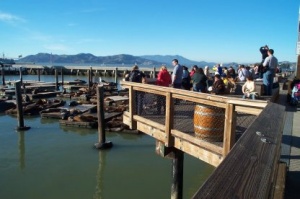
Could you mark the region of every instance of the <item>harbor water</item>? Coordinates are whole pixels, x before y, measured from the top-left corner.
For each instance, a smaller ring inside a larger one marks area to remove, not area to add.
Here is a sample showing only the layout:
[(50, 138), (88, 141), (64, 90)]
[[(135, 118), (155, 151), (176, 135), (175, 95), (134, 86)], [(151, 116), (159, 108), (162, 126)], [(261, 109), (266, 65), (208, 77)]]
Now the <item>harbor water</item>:
[[(77, 199), (115, 199), (124, 198), (139, 199), (170, 198), (172, 175), (172, 160), (158, 156), (155, 152), (155, 139), (145, 134), (127, 134), (120, 132), (106, 132), (106, 138), (113, 143), (113, 147), (108, 150), (99, 151), (93, 147), (98, 139), (97, 129), (87, 129), (61, 126), (57, 119), (45, 119), (38, 116), (25, 116), (24, 124), (32, 128), (27, 131), (17, 131), (17, 118), (9, 115), (0, 114), (0, 199), (54, 199), (64, 199), (68, 198)], [(184, 159), (184, 181), (183, 198), (191, 198), (198, 189), (213, 171), (215, 168), (195, 158), (185, 154)], [(65, 76), (64, 81), (71, 81), (78, 78), (86, 81), (86, 77)], [(54, 76), (41, 76), (41, 81), (54, 82)], [(23, 80), (37, 80), (37, 76), (23, 76)], [(5, 80), (18, 80), (16, 76), (7, 76)], [(106, 81), (114, 81), (109, 78), (101, 77)]]

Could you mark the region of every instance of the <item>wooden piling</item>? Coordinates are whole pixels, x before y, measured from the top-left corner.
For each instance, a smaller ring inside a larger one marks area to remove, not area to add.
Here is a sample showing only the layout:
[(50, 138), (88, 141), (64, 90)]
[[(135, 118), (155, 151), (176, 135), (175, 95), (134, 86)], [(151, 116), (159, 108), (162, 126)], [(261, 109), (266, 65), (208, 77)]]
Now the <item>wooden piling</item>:
[(24, 126), (23, 109), (22, 100), (21, 87), (21, 83), (22, 85), (21, 81), (17, 81), (15, 85), (16, 100), (17, 106), (17, 113), (18, 123), (17, 130), (27, 130), (31, 127), (28, 127)]
[(174, 151), (174, 157), (172, 161), (172, 178), (171, 195), (171, 199), (182, 199), (183, 191), (183, 172), (184, 156), (184, 152), (180, 150), (176, 149)]
[(58, 72), (56, 68), (55, 71), (55, 87), (57, 91), (59, 90), (58, 79)]
[(20, 81), (21, 83), (20, 82), (21, 86), (23, 84), (22, 71), (22, 67), (19, 68)]
[(1, 64), (2, 71), (1, 75), (2, 73), (2, 84), (4, 87), (5, 83), (5, 73), (4, 66), (5, 65)]
[(91, 72), (92, 68), (91, 66), (89, 70), (87, 70), (88, 78), (88, 82), (87, 80), (88, 84), (88, 90), (91, 91)]
[(61, 68), (61, 87), (63, 90), (64, 83), (64, 79), (63, 68)]
[(105, 132), (105, 128), (104, 105), (104, 89), (103, 85), (99, 85), (97, 88), (97, 108), (98, 126), (98, 143), (94, 144), (97, 149), (104, 149), (111, 148), (112, 146), (112, 142), (108, 141), (107, 143), (106, 140)]
[(156, 69), (157, 68), (153, 67), (153, 74), (152, 78), (156, 78)]
[(115, 73), (115, 82), (117, 85), (118, 73), (118, 68), (116, 66)]
[(38, 68), (37, 70), (38, 76), (38, 80), (40, 83), (40, 70), (42, 70)]

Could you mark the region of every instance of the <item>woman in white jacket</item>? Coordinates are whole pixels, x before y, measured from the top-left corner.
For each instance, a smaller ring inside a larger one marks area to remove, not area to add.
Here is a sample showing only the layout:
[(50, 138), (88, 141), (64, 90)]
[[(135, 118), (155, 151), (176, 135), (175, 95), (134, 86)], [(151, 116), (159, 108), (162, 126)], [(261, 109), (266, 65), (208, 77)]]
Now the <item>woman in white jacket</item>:
[(255, 91), (255, 81), (254, 83), (253, 78), (254, 77), (250, 76), (246, 78), (246, 81), (242, 87), (242, 91), (244, 95), (243, 94), (243, 99), (247, 98), (251, 98), (251, 99), (255, 100), (255, 97), (257, 93)]

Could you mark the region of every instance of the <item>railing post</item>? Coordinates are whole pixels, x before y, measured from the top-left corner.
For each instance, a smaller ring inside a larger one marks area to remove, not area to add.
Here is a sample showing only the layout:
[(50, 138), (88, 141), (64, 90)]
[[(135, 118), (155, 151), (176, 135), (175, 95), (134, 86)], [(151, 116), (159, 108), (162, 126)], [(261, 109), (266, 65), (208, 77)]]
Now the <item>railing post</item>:
[(135, 106), (137, 102), (136, 101), (136, 92), (137, 91), (133, 90), (133, 86), (130, 86), (129, 91), (129, 112), (131, 124), (130, 129), (136, 129), (137, 127), (137, 123), (138, 122), (134, 121), (133, 116), (136, 112), (136, 106)]
[(236, 126), (236, 111), (234, 110), (235, 108), (233, 104), (227, 104), (225, 112), (225, 118), (224, 131), (223, 150), (223, 156), (225, 157), (229, 152), (235, 143), (235, 138), (236, 132), (235, 134)]
[(173, 127), (174, 119), (173, 117), (174, 113), (174, 109), (173, 102), (172, 93), (168, 92), (166, 95), (166, 118), (165, 122), (166, 130), (165, 128), (166, 138), (166, 146), (169, 147), (173, 146), (174, 144), (174, 139), (171, 135), (171, 130)]
[(104, 149), (111, 148), (112, 146), (112, 142), (108, 141), (109, 142), (106, 142), (105, 131), (105, 125), (104, 106), (104, 89), (103, 85), (99, 85), (97, 88), (97, 108), (98, 126), (98, 143), (94, 144), (97, 149)]

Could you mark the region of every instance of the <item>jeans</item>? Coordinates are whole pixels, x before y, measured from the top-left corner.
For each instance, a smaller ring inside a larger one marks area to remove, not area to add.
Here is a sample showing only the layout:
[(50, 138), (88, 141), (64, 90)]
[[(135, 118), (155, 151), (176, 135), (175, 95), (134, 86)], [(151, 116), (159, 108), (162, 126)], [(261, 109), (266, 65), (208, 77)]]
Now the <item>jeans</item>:
[(263, 75), (264, 92), (265, 95), (272, 95), (273, 83), (274, 75), (274, 71), (275, 73), (274, 69), (270, 69), (266, 71)]
[(194, 84), (193, 87), (193, 91), (200, 92), (205, 92), (206, 90), (206, 86), (202, 85), (200, 85)]
[(247, 95), (245, 93), (242, 98), (244, 99), (249, 98), (252, 98), (250, 99), (255, 100), (255, 94), (249, 94), (248, 98)]

